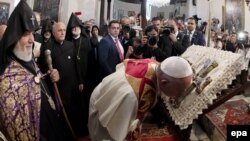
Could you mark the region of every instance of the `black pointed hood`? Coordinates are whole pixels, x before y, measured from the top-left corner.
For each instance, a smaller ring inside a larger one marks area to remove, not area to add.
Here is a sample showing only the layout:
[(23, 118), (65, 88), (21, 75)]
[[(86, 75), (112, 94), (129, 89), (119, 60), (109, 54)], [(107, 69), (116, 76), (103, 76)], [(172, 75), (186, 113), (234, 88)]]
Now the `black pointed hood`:
[(42, 37), (44, 33), (48, 31), (52, 33), (52, 25), (53, 21), (49, 19), (45, 19), (42, 24), (41, 36), (42, 34)]
[(83, 25), (80, 19), (73, 13), (72, 13), (68, 22), (66, 34), (66, 40), (70, 40), (72, 37), (72, 28), (78, 26), (80, 26), (82, 29)]
[(21, 0), (12, 13), (8, 21), (6, 30), (3, 36), (0, 47), (0, 75), (4, 72), (5, 68), (9, 65), (10, 61), (9, 59), (10, 51), (11, 49), (26, 31), (34, 31), (39, 28), (38, 24), (35, 18), (35, 16), (32, 10), (28, 5), (25, 0)]

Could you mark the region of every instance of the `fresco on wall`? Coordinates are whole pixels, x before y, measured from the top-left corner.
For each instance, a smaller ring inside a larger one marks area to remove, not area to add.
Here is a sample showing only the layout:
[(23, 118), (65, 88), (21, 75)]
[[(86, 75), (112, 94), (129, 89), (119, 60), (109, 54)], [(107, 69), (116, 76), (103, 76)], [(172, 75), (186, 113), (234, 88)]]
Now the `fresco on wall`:
[(41, 13), (41, 18), (42, 20), (46, 19), (50, 19), (56, 21), (60, 20), (58, 18), (59, 7), (60, 1), (61, 0), (34, 0), (34, 11), (37, 11)]
[(136, 16), (136, 12), (134, 11), (128, 11), (128, 16), (131, 17), (131, 16), (134, 17)]
[(228, 29), (229, 33), (236, 33), (242, 30), (244, 30), (244, 0), (226, 0), (225, 20), (225, 29)]
[(0, 2), (0, 25), (3, 24), (7, 24), (9, 14), (9, 10), (10, 4), (8, 3)]
[(165, 14), (164, 12), (157, 12), (157, 17), (160, 17), (158, 18), (163, 19)]
[(124, 10), (122, 9), (118, 9), (118, 14), (117, 19), (121, 19), (124, 15)]

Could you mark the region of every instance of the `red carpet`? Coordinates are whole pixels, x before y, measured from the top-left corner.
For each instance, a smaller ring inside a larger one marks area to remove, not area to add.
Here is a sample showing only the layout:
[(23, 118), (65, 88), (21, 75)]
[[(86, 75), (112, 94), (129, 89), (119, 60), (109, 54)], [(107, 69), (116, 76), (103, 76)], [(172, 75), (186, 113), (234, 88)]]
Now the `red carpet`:
[[(156, 125), (152, 124), (144, 124), (142, 130), (142, 136), (141, 141), (179, 141), (177, 137), (178, 136), (171, 135), (168, 131), (167, 127), (159, 129)], [(78, 141), (92, 141), (87, 137), (86, 138), (82, 138), (81, 140)]]
[(220, 106), (214, 110), (205, 115), (225, 138), (227, 134), (226, 131), (226, 127), (227, 123), (229, 125), (250, 125), (250, 115), (248, 112), (247, 102), (243, 100), (236, 100), (238, 101), (233, 101), (225, 103)]

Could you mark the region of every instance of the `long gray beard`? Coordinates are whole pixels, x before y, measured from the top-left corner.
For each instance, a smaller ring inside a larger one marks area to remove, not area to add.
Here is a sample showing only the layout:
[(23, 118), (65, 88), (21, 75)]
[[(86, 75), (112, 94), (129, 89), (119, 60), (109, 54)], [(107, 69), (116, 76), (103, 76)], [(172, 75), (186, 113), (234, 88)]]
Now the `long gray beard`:
[(32, 47), (30, 52), (26, 50), (27, 51), (23, 51), (18, 47), (16, 46), (13, 50), (14, 55), (19, 59), (25, 61), (26, 62), (31, 61), (32, 57)]

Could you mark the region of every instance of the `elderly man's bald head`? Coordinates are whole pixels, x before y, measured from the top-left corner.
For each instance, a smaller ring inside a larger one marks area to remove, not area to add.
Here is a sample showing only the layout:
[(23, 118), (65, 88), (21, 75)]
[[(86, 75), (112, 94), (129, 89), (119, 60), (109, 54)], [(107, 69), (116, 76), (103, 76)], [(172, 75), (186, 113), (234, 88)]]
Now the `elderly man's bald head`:
[(0, 25), (0, 40), (1, 40), (5, 31), (7, 27), (7, 25)]
[(56, 23), (54, 23), (53, 26), (53, 31), (52, 29), (53, 36), (54, 36), (56, 41), (60, 43), (62, 43), (65, 39), (66, 31), (66, 27), (64, 23), (60, 22)]
[(122, 26), (126, 25), (130, 26), (131, 22), (129, 17), (128, 16), (124, 16), (120, 19), (120, 23)]

